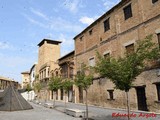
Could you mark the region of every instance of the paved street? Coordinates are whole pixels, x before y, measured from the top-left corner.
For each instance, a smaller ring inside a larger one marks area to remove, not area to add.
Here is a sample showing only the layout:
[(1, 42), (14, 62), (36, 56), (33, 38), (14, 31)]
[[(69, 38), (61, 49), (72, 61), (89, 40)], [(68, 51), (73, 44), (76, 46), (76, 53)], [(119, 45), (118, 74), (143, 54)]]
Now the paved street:
[[(100, 107), (93, 106), (89, 106), (89, 117), (95, 120), (125, 120), (128, 118), (126, 117), (112, 117), (112, 114), (115, 113), (125, 114), (127, 112), (123, 110), (112, 109), (108, 109)], [(133, 116), (132, 114), (131, 120), (160, 120), (160, 115), (153, 116), (151, 113), (146, 114), (145, 112), (130, 112), (134, 114)], [(71, 103), (67, 103), (67, 108), (77, 108), (75, 109), (85, 110), (85, 105), (83, 104), (77, 104)], [(56, 101), (55, 109), (59, 111), (64, 112), (64, 102)], [(44, 101), (41, 102), (44, 103)], [(52, 101), (47, 101), (50, 102)], [(148, 119), (147, 117), (148, 114)], [(134, 116), (135, 115), (137, 116)]]
[[(43, 107), (44, 101), (40, 101), (43, 103), (40, 105), (33, 103), (30, 104), (35, 108), (31, 110), (18, 111), (10, 112), (4, 112), (0, 111), (0, 120), (81, 120), (81, 118), (77, 118), (64, 114), (64, 102), (56, 101), (56, 105), (54, 109), (51, 109)], [(112, 114), (115, 113), (119, 113), (121, 114), (126, 113), (126, 112), (122, 110), (108, 109), (103, 108), (94, 106), (89, 106), (89, 117), (93, 119), (91, 120), (127, 120), (127, 117), (112, 117)], [(152, 116), (146, 118), (146, 116), (138, 116), (140, 115), (144, 115), (144, 111), (143, 113), (139, 112), (134, 112), (134, 116), (135, 114), (136, 116), (131, 117), (131, 120), (160, 120), (160, 115)], [(67, 103), (67, 108), (74, 108), (82, 110), (85, 110), (85, 105), (81, 104)], [(151, 114), (152, 113), (148, 114), (151, 115)], [(47, 101), (50, 102), (52, 101)], [(131, 113), (133, 113), (132, 111)], [(146, 113), (145, 115), (147, 115)]]
[(0, 120), (82, 120), (79, 118), (75, 118), (67, 115), (63, 113), (56, 110), (51, 109), (43, 107), (43, 106), (38, 105), (31, 103), (31, 105), (35, 108), (31, 110), (18, 111), (10, 112), (4, 112), (0, 111)]

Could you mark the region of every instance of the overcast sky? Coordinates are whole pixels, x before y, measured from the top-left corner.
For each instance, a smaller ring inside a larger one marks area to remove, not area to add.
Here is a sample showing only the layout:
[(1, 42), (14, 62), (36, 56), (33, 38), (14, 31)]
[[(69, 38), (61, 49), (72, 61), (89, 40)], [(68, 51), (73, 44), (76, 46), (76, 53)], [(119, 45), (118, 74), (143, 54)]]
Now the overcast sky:
[(37, 62), (38, 54), (38, 49), (37, 45), (42, 39), (46, 38), (50, 39), (63, 41), (61, 45), (61, 56), (62, 56), (71, 51), (74, 50), (74, 42), (73, 38), (85, 28), (121, 0), (0, 0), (0, 76), (8, 77), (17, 81), (21, 82), (21, 72), (29, 71), (33, 64)]

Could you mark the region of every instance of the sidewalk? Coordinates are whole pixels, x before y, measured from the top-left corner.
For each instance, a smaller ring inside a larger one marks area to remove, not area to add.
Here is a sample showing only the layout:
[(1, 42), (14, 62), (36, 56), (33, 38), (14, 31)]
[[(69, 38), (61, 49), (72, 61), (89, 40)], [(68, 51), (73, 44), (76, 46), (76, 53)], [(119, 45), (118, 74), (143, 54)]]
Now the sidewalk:
[[(115, 109), (111, 109), (95, 106), (89, 105), (89, 118), (92, 118), (94, 120), (127, 120), (127, 117), (120, 117), (120, 115), (125, 114), (128, 112), (125, 110)], [(160, 120), (160, 115), (158, 114), (154, 114), (150, 112), (138, 111), (134, 112), (136, 111), (131, 111), (131, 120)], [(79, 104), (67, 102), (66, 104), (66, 108), (74, 109), (85, 110), (86, 108), (85, 109), (85, 104)], [(65, 102), (60, 101), (56, 101), (55, 104), (55, 105), (54, 109), (59, 110), (57, 111), (64, 112), (65, 110)], [(45, 103), (45, 101), (39, 101), (42, 103), (43, 106)], [(48, 103), (53, 103), (53, 101), (46, 101)], [(116, 116), (116, 115), (119, 117), (114, 117), (111, 115), (115, 114), (113, 115)]]

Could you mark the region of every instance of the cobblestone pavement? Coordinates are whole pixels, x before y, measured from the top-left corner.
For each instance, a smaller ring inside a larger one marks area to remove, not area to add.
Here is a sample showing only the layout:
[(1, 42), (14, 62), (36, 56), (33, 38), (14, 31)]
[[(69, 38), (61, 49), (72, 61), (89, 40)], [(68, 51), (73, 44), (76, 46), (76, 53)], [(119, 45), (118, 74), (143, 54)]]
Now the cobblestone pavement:
[[(95, 120), (127, 120), (127, 117), (112, 117), (113, 112), (114, 113), (119, 114), (117, 113), (123, 114), (128, 113), (124, 110), (113, 109), (109, 109), (100, 107), (93, 106), (89, 106), (89, 117)], [(131, 111), (132, 115), (131, 120), (160, 120), (160, 115), (155, 114), (157, 115), (155, 116), (151, 113), (144, 112), (142, 111), (143, 112), (137, 111), (139, 112), (135, 112)], [(73, 108), (83, 110), (85, 110), (85, 105), (83, 104), (77, 104), (71, 103), (67, 103), (67, 108)], [(55, 108), (53, 108), (59, 111), (64, 112), (64, 109), (65, 103), (60, 101), (56, 101)], [(44, 103), (42, 100), (42, 104)], [(52, 101), (47, 101), (50, 102)]]
[(40, 105), (38, 105), (31, 103), (31, 104), (34, 108), (35, 109), (20, 111), (8, 112), (0, 111), (0, 120), (82, 120), (79, 118), (75, 118), (71, 116), (69, 116), (63, 113), (53, 109), (46, 108)]

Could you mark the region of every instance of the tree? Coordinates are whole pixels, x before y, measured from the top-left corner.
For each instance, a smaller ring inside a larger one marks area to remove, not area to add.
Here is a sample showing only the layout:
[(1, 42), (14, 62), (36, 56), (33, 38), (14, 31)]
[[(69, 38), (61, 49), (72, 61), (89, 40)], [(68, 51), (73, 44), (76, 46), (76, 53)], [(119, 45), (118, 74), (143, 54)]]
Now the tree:
[(28, 93), (28, 101), (29, 99), (29, 93), (32, 89), (31, 85), (29, 84), (27, 84), (26, 89), (26, 90)]
[(118, 58), (118, 59), (110, 57), (106, 59), (104, 58), (98, 53), (98, 59), (99, 59), (96, 67), (95, 68), (96, 70), (101, 76), (109, 78), (115, 85), (115, 88), (126, 92), (127, 100), (128, 119), (128, 120), (130, 119), (129, 114), (130, 112), (128, 94), (129, 90), (132, 88), (133, 84), (132, 84), (136, 77), (143, 72), (148, 65), (149, 65), (150, 61), (155, 60), (159, 58), (160, 54), (158, 46), (154, 43), (150, 42), (152, 41), (152, 35), (148, 36), (143, 40), (141, 40), (137, 43), (137, 47), (136, 49), (133, 53), (127, 54), (123, 57)]
[(66, 95), (68, 91), (69, 91), (73, 84), (73, 82), (69, 79), (67, 79), (62, 82), (62, 86), (61, 86), (65, 91), (65, 110), (66, 108)]
[[(50, 90), (52, 91), (52, 96), (54, 91), (55, 92), (59, 89), (60, 89), (62, 85), (61, 86), (62, 82), (62, 81), (60, 77), (52, 77), (50, 80), (49, 85), (48, 83), (49, 89)], [(54, 107), (55, 105), (55, 96), (54, 98)]]
[[(76, 86), (81, 88), (85, 91), (86, 95), (86, 120), (88, 120), (88, 89), (92, 83), (93, 79), (93, 75), (90, 70), (92, 69), (85, 66), (87, 65), (83, 64), (82, 63), (81, 69), (79, 75), (78, 73), (75, 80), (75, 84)], [(89, 71), (89, 72), (87, 75), (86, 73)]]
[(38, 94), (42, 88), (42, 86), (40, 82), (36, 82), (34, 86), (34, 89)]

